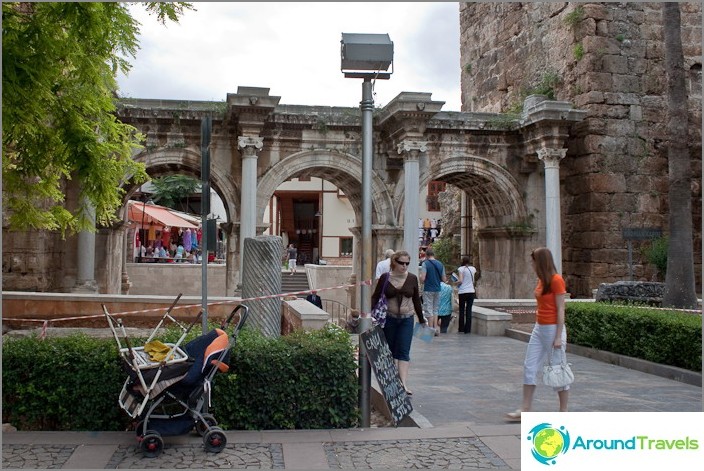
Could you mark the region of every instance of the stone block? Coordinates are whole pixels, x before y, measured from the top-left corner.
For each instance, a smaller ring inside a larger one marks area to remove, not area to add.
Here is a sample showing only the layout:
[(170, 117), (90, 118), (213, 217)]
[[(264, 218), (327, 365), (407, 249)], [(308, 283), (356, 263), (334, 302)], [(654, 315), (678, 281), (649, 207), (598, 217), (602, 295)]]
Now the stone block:
[(596, 301), (608, 302), (613, 301), (624, 301), (638, 303), (644, 303), (659, 306), (662, 302), (665, 287), (665, 283), (652, 282), (630, 281), (619, 281), (614, 283), (601, 283), (596, 294)]
[(472, 333), (484, 336), (501, 336), (505, 335), (505, 330), (510, 327), (512, 319), (512, 315), (508, 313), (496, 311), (491, 309), (475, 305), (472, 310)]

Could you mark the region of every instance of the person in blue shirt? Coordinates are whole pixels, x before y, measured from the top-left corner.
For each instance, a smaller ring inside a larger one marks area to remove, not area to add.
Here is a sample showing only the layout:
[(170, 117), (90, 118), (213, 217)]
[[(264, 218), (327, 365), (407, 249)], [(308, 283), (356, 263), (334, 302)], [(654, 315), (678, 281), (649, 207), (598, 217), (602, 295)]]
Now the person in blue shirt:
[(453, 290), (452, 286), (442, 281), (441, 286), (440, 299), (438, 313), (438, 319), (440, 326), (440, 333), (447, 333), (450, 322), (451, 322), (453, 309)]
[(426, 259), (422, 264), (419, 278), (421, 283), (423, 283), (423, 306), (429, 327), (437, 328), (438, 311), (440, 300), (441, 282), (446, 282), (447, 280), (443, 263), (435, 259), (433, 248), (427, 248), (425, 253)]

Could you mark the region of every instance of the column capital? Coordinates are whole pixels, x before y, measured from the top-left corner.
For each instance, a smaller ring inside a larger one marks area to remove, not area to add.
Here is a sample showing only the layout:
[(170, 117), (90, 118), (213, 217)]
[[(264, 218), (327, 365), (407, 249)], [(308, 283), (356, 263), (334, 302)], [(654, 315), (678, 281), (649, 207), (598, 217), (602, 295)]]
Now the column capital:
[(559, 163), (566, 155), (567, 149), (563, 148), (542, 148), (537, 150), (537, 154), (539, 159), (543, 161), (546, 168), (559, 168)]
[(397, 149), (398, 153), (401, 154), (405, 153), (409, 153), (413, 151), (426, 152), (427, 150), (427, 141), (405, 140), (398, 144)]
[(249, 147), (256, 149), (256, 151), (260, 151), (263, 147), (263, 138), (256, 136), (238, 136), (238, 148), (242, 149), (251, 148)]

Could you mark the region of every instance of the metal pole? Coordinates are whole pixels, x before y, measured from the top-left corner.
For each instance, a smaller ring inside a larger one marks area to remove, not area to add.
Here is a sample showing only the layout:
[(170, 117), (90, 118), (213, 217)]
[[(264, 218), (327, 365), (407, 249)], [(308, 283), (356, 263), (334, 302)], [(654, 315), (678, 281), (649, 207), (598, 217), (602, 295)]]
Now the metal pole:
[[(372, 93), (372, 84), (370, 78), (364, 78), (362, 90), (362, 99), (360, 106), (362, 113), (362, 230), (361, 235), (362, 239), (360, 261), (360, 274), (363, 281), (372, 280), (372, 239), (371, 234), (372, 211), (371, 192), (373, 138), (372, 131), (372, 115), (374, 104)], [(371, 389), (371, 370), (364, 345), (360, 342), (359, 357), (359, 371), (361, 423), (362, 427), (369, 427), (371, 420), (370, 395)], [(369, 315), (371, 308), (370, 286), (362, 283), (361, 288), (360, 310), (363, 314), (360, 318), (359, 332), (363, 332), (373, 327)]]
[(207, 221), (210, 210), (210, 157), (209, 153), (210, 149), (211, 131), (212, 124), (210, 115), (202, 119), (201, 126), (201, 207), (202, 255), (201, 259), (202, 273), (202, 329), (203, 333), (207, 332), (208, 328), (207, 291), (208, 293), (207, 276), (208, 254), (208, 240)]
[(143, 209), (141, 221), (141, 226), (140, 243), (138, 260), (140, 264), (143, 260), (142, 251), (146, 237), (146, 234), (144, 230), (144, 226), (145, 210), (147, 198), (143, 192), (142, 195)]

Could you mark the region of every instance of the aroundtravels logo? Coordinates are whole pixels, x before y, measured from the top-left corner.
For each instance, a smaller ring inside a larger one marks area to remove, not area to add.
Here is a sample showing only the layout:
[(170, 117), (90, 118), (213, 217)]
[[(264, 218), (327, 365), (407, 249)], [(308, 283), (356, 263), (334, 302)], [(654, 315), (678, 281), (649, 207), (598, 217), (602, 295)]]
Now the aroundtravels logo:
[(541, 423), (531, 429), (527, 438), (532, 444), (531, 452), (534, 459), (545, 465), (553, 465), (557, 463), (556, 459), (559, 455), (564, 454), (570, 449), (570, 437), (569, 433), (563, 425), (557, 428), (548, 423)]

